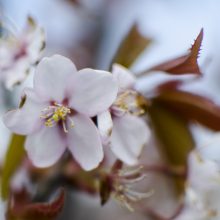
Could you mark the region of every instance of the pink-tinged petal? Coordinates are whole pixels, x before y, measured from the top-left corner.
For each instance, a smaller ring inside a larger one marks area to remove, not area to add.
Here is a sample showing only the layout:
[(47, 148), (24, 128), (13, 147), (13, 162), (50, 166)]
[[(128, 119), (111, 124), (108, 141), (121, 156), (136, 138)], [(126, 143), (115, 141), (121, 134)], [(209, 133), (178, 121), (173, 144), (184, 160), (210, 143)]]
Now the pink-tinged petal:
[(13, 132), (18, 134), (25, 135), (31, 134), (39, 129), (42, 124), (42, 119), (40, 118), (41, 112), (47, 105), (47, 103), (41, 101), (38, 95), (31, 89), (28, 88), (24, 90), (24, 96), (22, 97), (26, 97), (26, 99), (24, 105), (20, 108), (8, 112), (4, 115), (3, 120), (6, 126), (7, 127)]
[(74, 64), (67, 58), (60, 55), (54, 55), (52, 56), (47, 58), (43, 58), (42, 60), (37, 67), (36, 72), (34, 78), (34, 87), (37, 93), (43, 97), (44, 97), (52, 101), (61, 102), (65, 99), (67, 91), (66, 92), (67, 85), (67, 81), (68, 83), (70, 79), (73, 74), (76, 74), (76, 68)]
[(111, 148), (113, 152), (118, 158), (124, 162), (129, 165), (135, 165), (137, 162), (143, 147), (146, 144), (150, 137), (150, 131), (148, 127), (144, 121), (140, 118), (132, 115), (127, 114), (121, 117), (115, 117), (113, 120), (113, 127), (111, 141)]
[(119, 88), (119, 90), (121, 90), (122, 91), (133, 87), (135, 83), (135, 78), (130, 71), (121, 65), (119, 64), (114, 64), (112, 68), (113, 77), (117, 80)]
[(90, 69), (83, 69), (73, 76), (73, 84), (70, 85), (71, 95), (70, 101), (69, 105), (75, 109), (79, 112), (89, 116), (94, 116), (108, 109), (116, 99), (118, 88), (117, 84), (113, 77), (109, 72)]
[(55, 126), (51, 128), (45, 126), (38, 132), (28, 136), (27, 139), (25, 143), (25, 148), (27, 152), (29, 158), (36, 167), (38, 167), (42, 168), (51, 166), (55, 164), (60, 158), (64, 152), (66, 148), (66, 144), (65, 139), (61, 134), (60, 130), (58, 126)]
[(74, 127), (71, 129), (70, 127), (67, 137), (67, 145), (72, 154), (75, 159), (80, 165), (84, 170), (91, 170), (97, 167), (98, 167), (99, 163), (103, 160), (103, 151), (101, 143), (101, 140), (97, 129), (95, 125), (91, 119), (81, 114), (77, 114), (71, 118), (74, 122)]
[(108, 144), (112, 131), (113, 125), (111, 114), (108, 110), (102, 113), (97, 116), (97, 121), (98, 127), (102, 140), (103, 144)]

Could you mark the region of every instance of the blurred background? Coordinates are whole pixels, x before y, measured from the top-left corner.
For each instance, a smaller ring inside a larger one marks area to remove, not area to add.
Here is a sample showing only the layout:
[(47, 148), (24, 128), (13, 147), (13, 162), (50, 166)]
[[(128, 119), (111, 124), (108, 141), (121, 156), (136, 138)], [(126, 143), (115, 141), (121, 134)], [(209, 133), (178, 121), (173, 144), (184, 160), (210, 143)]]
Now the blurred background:
[[(59, 53), (70, 57), (76, 64), (78, 68), (87, 66), (104, 69), (108, 68), (108, 66), (121, 41), (133, 23), (137, 23), (140, 31), (143, 35), (153, 39), (153, 43), (147, 49), (139, 58), (132, 68), (135, 73), (160, 62), (184, 53), (191, 45), (203, 26), (205, 34), (203, 43), (201, 57), (199, 60), (205, 74), (203, 81), (208, 84), (202, 90), (212, 95), (218, 90), (220, 78), (218, 73), (219, 43), (220, 30), (219, 25), (220, 17), (219, 13), (220, 3), (218, 0), (187, 0), (183, 1), (179, 0), (139, 0), (135, 1), (129, 0), (43, 0), (33, 1), (23, 0), (19, 1), (11, 0), (0, 0), (1, 12), (11, 20), (19, 28), (23, 28), (27, 14), (33, 16), (41, 26), (45, 28), (47, 39), (47, 45), (45, 55), (50, 55), (55, 53)], [(209, 88), (211, 82), (213, 93)]]
[[(72, 59), (78, 68), (89, 67), (103, 69), (108, 69), (110, 63), (121, 41), (133, 24), (137, 23), (139, 30), (143, 35), (152, 39), (152, 43), (142, 54), (134, 64), (131, 69), (135, 73), (139, 72), (161, 62), (185, 53), (190, 47), (202, 27), (204, 30), (204, 37), (201, 54), (199, 61), (204, 76), (197, 82), (186, 86), (186, 88), (198, 93), (211, 97), (218, 103), (220, 103), (220, 39), (220, 0), (214, 0), (128, 0), (28, 0), (0, 0), (0, 12), (1, 16), (6, 16), (15, 27), (19, 30), (24, 26), (27, 15), (31, 15), (45, 30), (46, 34), (46, 49), (44, 55), (48, 56), (57, 53), (64, 55)], [(93, 219), (114, 219), (127, 220), (135, 218), (130, 213), (116, 205), (112, 202), (103, 208), (99, 207), (99, 201), (86, 195), (73, 194), (75, 196), (69, 196), (72, 201), (71, 207), (65, 207), (66, 216), (60, 218), (67, 220), (73, 219), (70, 214), (72, 205), (75, 208), (74, 219), (81, 220), (88, 219), (88, 215)], [(151, 75), (139, 81), (140, 90), (149, 91), (158, 83), (171, 77), (160, 73), (157, 76)], [(4, 153), (8, 135), (8, 131), (1, 125), (2, 136), (0, 140), (1, 152), (0, 160), (4, 159)], [(209, 131), (201, 129), (199, 133), (197, 140), (202, 143), (209, 136)], [(30, 79), (27, 80), (25, 85), (29, 83)], [(123, 216), (119, 218), (121, 212)], [(139, 215), (138, 219), (142, 219)]]

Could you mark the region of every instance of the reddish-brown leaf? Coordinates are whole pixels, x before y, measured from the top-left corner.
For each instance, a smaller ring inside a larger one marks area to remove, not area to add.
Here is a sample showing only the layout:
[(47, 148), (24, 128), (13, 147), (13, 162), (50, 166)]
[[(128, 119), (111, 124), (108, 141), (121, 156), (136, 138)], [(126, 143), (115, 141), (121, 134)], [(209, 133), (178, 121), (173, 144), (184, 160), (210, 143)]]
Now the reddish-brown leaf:
[(188, 54), (181, 56), (177, 58), (172, 59), (161, 64), (155, 66), (146, 71), (142, 71), (144, 72), (139, 75), (144, 75), (149, 72), (152, 71), (161, 71), (165, 72), (169, 74), (177, 75), (188, 74), (192, 74), (201, 75), (201, 73), (197, 60), (198, 59), (201, 46), (203, 38), (203, 30), (202, 28), (194, 43), (191, 47)]
[(104, 176), (100, 182), (100, 187), (99, 192), (101, 201), (101, 205), (105, 205), (110, 198), (112, 192), (112, 188), (111, 184), (112, 184), (111, 180), (107, 175), (105, 176)]
[(80, 6), (81, 4), (80, 0), (66, 0), (75, 6)]
[(30, 203), (26, 204), (22, 201), (21, 205), (19, 202), (19, 197), (17, 197), (18, 199), (15, 200), (13, 205), (8, 207), (10, 208), (9, 209), (7, 215), (7, 219), (10, 220), (18, 220), (22, 219), (23, 220), (40, 220), (38, 219), (45, 220), (52, 220), (56, 218), (61, 211), (62, 209), (64, 204), (65, 194), (64, 190), (62, 189), (59, 195), (55, 200), (50, 203)]
[(151, 42), (151, 39), (145, 37), (140, 34), (137, 24), (134, 24), (131, 28), (128, 33), (123, 40), (118, 49), (114, 58), (113, 59), (112, 63), (118, 63), (126, 67), (130, 67), (134, 62), (136, 59), (144, 50)]
[(173, 90), (168, 91), (162, 93), (157, 97), (155, 99), (156, 102), (161, 104), (172, 111), (173, 112), (189, 121), (193, 122), (197, 122), (201, 124), (210, 128), (211, 129), (219, 131), (220, 129), (220, 106), (216, 105), (213, 101), (205, 97), (187, 92), (183, 91), (175, 90)]
[[(113, 189), (112, 185), (113, 183), (111, 177), (107, 175), (103, 175), (101, 179), (100, 180), (99, 192), (101, 201), (101, 205), (105, 205), (108, 201), (109, 200)], [(111, 173), (118, 173), (118, 172), (123, 166), (123, 162), (119, 160), (116, 160), (111, 169)]]
[(180, 80), (172, 80), (162, 83), (156, 88), (158, 92), (162, 93), (163, 91), (172, 90), (177, 90), (179, 86), (181, 86), (184, 82)]

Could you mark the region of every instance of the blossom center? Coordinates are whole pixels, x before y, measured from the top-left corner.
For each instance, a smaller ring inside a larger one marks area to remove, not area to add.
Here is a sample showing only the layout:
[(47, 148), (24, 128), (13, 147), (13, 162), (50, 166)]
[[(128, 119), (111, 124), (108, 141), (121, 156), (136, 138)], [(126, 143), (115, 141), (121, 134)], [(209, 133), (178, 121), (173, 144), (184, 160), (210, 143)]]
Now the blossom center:
[(66, 125), (67, 119), (70, 120), (70, 127), (72, 128), (74, 127), (74, 123), (73, 120), (69, 117), (68, 117), (71, 113), (71, 109), (66, 106), (63, 105), (55, 102), (53, 105), (49, 106), (46, 108), (42, 110), (42, 114), (40, 117), (43, 119), (45, 119), (45, 126), (49, 127), (53, 127), (57, 124), (61, 122), (63, 129), (65, 133), (68, 133), (67, 124)]
[(113, 105), (113, 110), (115, 107), (117, 108), (124, 112), (139, 116), (140, 114), (141, 116), (144, 112), (143, 108), (140, 105), (138, 100), (138, 96), (137, 92), (130, 90), (128, 90), (124, 92), (120, 94), (119, 94), (114, 104)]

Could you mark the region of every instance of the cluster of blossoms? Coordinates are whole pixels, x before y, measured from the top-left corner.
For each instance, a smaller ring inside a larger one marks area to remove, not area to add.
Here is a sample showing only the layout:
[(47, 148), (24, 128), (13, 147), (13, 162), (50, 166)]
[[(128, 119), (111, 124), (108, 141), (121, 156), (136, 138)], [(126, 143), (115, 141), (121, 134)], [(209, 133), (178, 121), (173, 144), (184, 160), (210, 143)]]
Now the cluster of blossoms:
[[(114, 66), (112, 73), (104, 71), (89, 69), (84, 69), (77, 71), (75, 65), (68, 59), (59, 55), (55, 55), (49, 58), (43, 58), (38, 65), (34, 77), (34, 84), (33, 88), (28, 88), (24, 90), (23, 98), (25, 102), (20, 108), (8, 112), (4, 117), (4, 121), (7, 127), (16, 134), (27, 135), (25, 146), (30, 159), (36, 167), (45, 167), (50, 166), (57, 162), (62, 156), (66, 149), (70, 151), (76, 161), (80, 164), (83, 169), (88, 170), (96, 168), (103, 159), (103, 151), (102, 142), (109, 146), (118, 158), (128, 164), (135, 164), (143, 146), (148, 140), (150, 136), (150, 131), (143, 119), (138, 116), (142, 113), (138, 103), (138, 93), (133, 90), (134, 79), (131, 74), (121, 67), (117, 65)], [(97, 116), (98, 128), (94, 122)]]
[[(4, 123), (13, 133), (26, 136), (24, 147), (32, 164), (38, 168), (50, 167), (60, 160), (63, 154), (71, 153), (73, 157), (73, 162), (79, 164), (82, 169), (88, 171), (97, 168), (104, 159), (104, 149), (110, 148), (116, 157), (128, 165), (133, 165), (137, 164), (143, 147), (148, 141), (150, 137), (150, 131), (142, 116), (144, 112), (140, 102), (140, 95), (135, 89), (135, 77), (125, 68), (118, 64), (114, 64), (112, 68), (112, 72), (97, 70), (87, 68), (78, 71), (70, 59), (60, 55), (56, 55), (40, 60), (45, 43), (45, 38), (43, 29), (39, 27), (31, 17), (29, 16), (25, 30), (19, 35), (8, 29), (7, 25), (1, 26), (0, 57), (2, 61), (0, 64), (1, 80), (6, 88), (12, 90), (15, 85), (24, 81), (29, 70), (36, 66), (33, 82), (33, 88), (26, 88), (24, 89), (19, 108), (8, 112), (3, 118)], [(150, 196), (148, 193), (139, 194), (128, 190), (127, 187), (122, 187), (127, 178), (127, 174), (116, 179), (114, 174), (114, 193), (117, 200), (121, 200), (123, 195), (127, 194), (122, 203), (131, 209), (128, 199), (134, 201)], [(17, 171), (12, 181), (11, 186), (15, 192), (22, 191), (24, 186), (27, 190), (31, 184), (29, 180), (28, 173), (26, 165)], [(141, 178), (139, 177), (134, 180), (126, 180), (129, 182), (136, 182)], [(123, 188), (123, 192), (119, 192), (119, 188)]]
[[(135, 187), (147, 177), (146, 173), (151, 170), (170, 175), (175, 170), (165, 165), (160, 167), (155, 164), (149, 167), (140, 158), (143, 148), (156, 133), (153, 136), (147, 122), (150, 121), (153, 128), (164, 137), (167, 145), (169, 156), (178, 156), (187, 149), (184, 164), (181, 157), (179, 162), (174, 158), (175, 165), (184, 165), (184, 172), (179, 174), (183, 179), (182, 199), (175, 199), (182, 205), (177, 214), (169, 218), (165, 218), (147, 207), (139, 208), (144, 214), (147, 209), (148, 214), (159, 220), (217, 220), (219, 216), (218, 200), (220, 189), (220, 168), (216, 161), (208, 159), (201, 154), (199, 150), (193, 150), (180, 143), (184, 150), (175, 154), (176, 146), (170, 151), (170, 144), (181, 142), (179, 136), (187, 139), (186, 143), (193, 143), (187, 122), (195, 121), (220, 131), (220, 126), (215, 124), (220, 118), (215, 114), (220, 112), (220, 108), (203, 97), (182, 91), (177, 87), (183, 82), (169, 81), (156, 87), (153, 97), (147, 98), (136, 89), (137, 78), (126, 68), (119, 64), (113, 64), (111, 71), (98, 70), (87, 68), (78, 70), (71, 60), (61, 55), (55, 55), (41, 59), (45, 38), (43, 30), (29, 17), (26, 29), (20, 35), (15, 37), (12, 32), (1, 26), (3, 34), (0, 39), (0, 79), (8, 90), (25, 79), (28, 71), (35, 65), (33, 87), (24, 89), (18, 109), (8, 111), (3, 117), (3, 122), (9, 130), (20, 137), (25, 138), (24, 145), (29, 160), (22, 158), (16, 172), (9, 171), (14, 174), (10, 184), (14, 191), (26, 194), (21, 190), (31, 188), (32, 182), (37, 182), (42, 176), (41, 184), (45, 184), (45, 189), (52, 184), (61, 180), (85, 190), (100, 193), (103, 205), (111, 195), (130, 211), (134, 210), (133, 204), (153, 195), (154, 188), (150, 191), (145, 187), (143, 193)], [(189, 54), (149, 70), (158, 70), (174, 74), (201, 73), (197, 63), (197, 59), (204, 31), (201, 31), (191, 49)], [(12, 219), (29, 219), (25, 215), (31, 210), (35, 212), (39, 207), (30, 206), (20, 211), (17, 218), (13, 218), (13, 210), (17, 215), (16, 200), (16, 194), (11, 202), (9, 198), (8, 215), (12, 215)], [(110, 156), (109, 149), (113, 154), (114, 164), (110, 171), (107, 163)], [(178, 134), (177, 140), (171, 131), (171, 143), (167, 131), (171, 128), (177, 129)], [(208, 114), (215, 123), (208, 122), (202, 116)], [(38, 172), (36, 168), (48, 168), (49, 172)], [(63, 195), (54, 204), (62, 203)], [(49, 208), (46, 206), (40, 206), (42, 210)], [(145, 160), (149, 159), (150, 155), (145, 156)], [(198, 115), (195, 109), (201, 111)], [(172, 112), (178, 111), (177, 116)]]
[(8, 21), (5, 21), (5, 25), (2, 25), (1, 28), (2, 35), (0, 38), (0, 73), (1, 77), (0, 80), (5, 83), (6, 88), (11, 89), (15, 84), (19, 84), (26, 78), (27, 74), (33, 65), (35, 65), (39, 60), (41, 56), (41, 52), (44, 48), (45, 44), (45, 38), (43, 29), (37, 25), (33, 19), (29, 16), (25, 29), (20, 33), (16, 33), (15, 28), (8, 28)]

